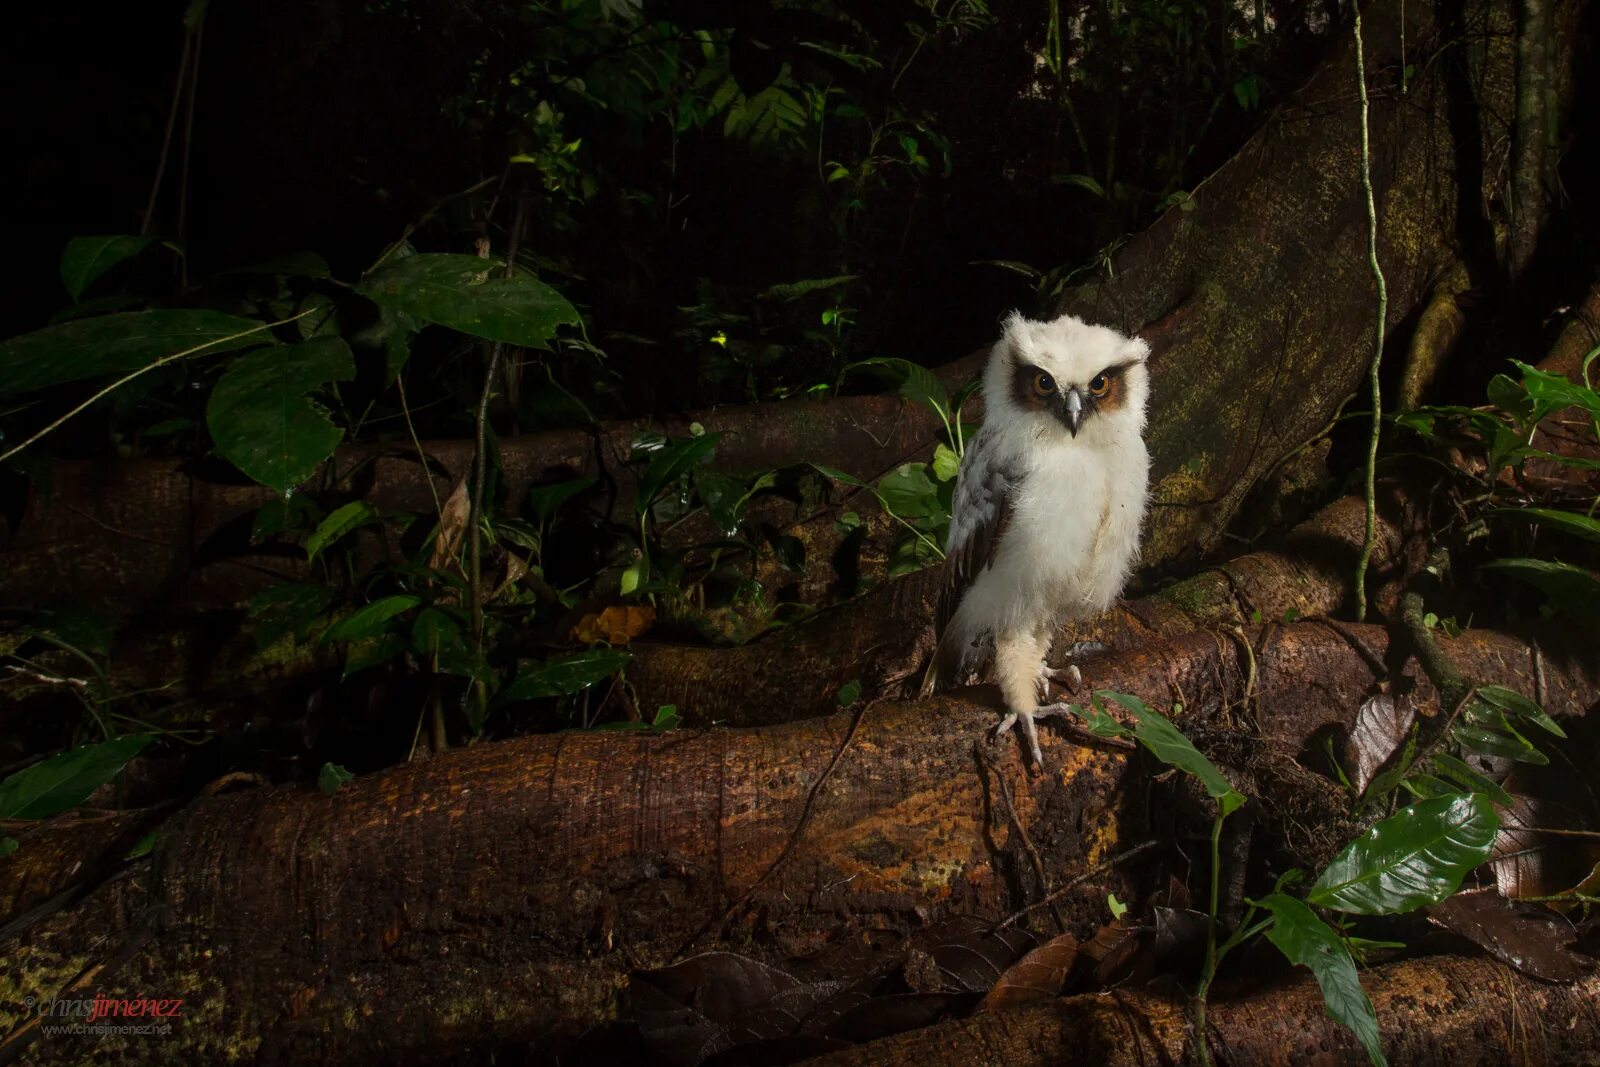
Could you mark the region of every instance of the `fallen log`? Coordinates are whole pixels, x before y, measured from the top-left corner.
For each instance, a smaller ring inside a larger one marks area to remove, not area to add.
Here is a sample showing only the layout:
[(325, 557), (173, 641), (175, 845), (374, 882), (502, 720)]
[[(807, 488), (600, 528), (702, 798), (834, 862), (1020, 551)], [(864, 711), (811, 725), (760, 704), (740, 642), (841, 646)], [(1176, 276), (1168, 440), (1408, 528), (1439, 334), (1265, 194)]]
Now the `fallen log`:
[[(1552, 1067), (1595, 1063), (1600, 1047), (1600, 974), (1568, 986), (1539, 982), (1488, 958), (1424, 957), (1364, 971), (1361, 981), (1376, 1009), (1385, 1053), (1390, 1063), (1410, 1067)], [(1133, 1067), (1198, 1064), (1188, 1003), (1178, 995), (1124, 988), (1113, 992), (1068, 997), (1039, 1007), (977, 1015), (925, 1028), (809, 1061), (819, 1067), (942, 1067), (984, 1062), (1020, 1067)], [(1240, 1067), (1310, 1063), (1359, 1067), (1370, 1062), (1354, 1036), (1327, 1016), (1317, 984), (1307, 974), (1283, 988), (1259, 990), (1235, 999), (1216, 997), (1206, 1011), (1211, 1062)]]
[[(936, 569), (894, 579), (850, 602), (734, 649), (638, 642), (627, 675), (640, 708), (674, 704), (691, 723), (764, 726), (826, 712), (837, 705), (837, 694), (846, 683), (859, 680), (866, 695), (909, 696), (916, 692), (931, 649), (931, 624), (942, 576)], [(1364, 538), (1364, 501), (1346, 496), (1294, 529), (1275, 547), (1247, 553), (1148, 595), (1130, 600), (1097, 617), (1065, 628), (1054, 645), (1058, 657), (1076, 641), (1094, 641), (1119, 650), (1153, 638), (1198, 630), (1256, 626), (1260, 621), (1336, 614), (1349, 606), (1355, 562)], [(1405, 491), (1386, 485), (1381, 503), (1372, 567), (1377, 608), (1392, 607), (1407, 576), (1422, 563), (1417, 547), (1418, 515)]]
[[(293, 786), (204, 796), (164, 826), (148, 871), (100, 886), (75, 905), (0, 940), (6, 967), (0, 1010), (14, 1028), (23, 995), (50, 997), (124, 948), (128, 959), (95, 975), (99, 989), (158, 990), (193, 1007), (162, 1054), (201, 1062), (346, 1063), (424, 1059), (530, 1040), (558, 1046), (615, 1015), (630, 972), (719, 946), (778, 960), (806, 955), (854, 930), (911, 930), (953, 912), (1000, 919), (1055, 887), (1058, 872), (1084, 871), (1142, 839), (1151, 793), (1123, 785), (1141, 771), (1124, 748), (1082, 746), (1047, 728), (1042, 740), (1049, 773), (1034, 778), (1023, 770), (1016, 746), (981, 743), (997, 714), (972, 691), (916, 704), (885, 703), (785, 726), (633, 735), (576, 732), (485, 744), (358, 779), (332, 796)], [(1325, 825), (1348, 803), (1335, 785), (1295, 766), (1294, 758), (1320, 730), (1348, 727), (1362, 701), (1390, 673), (1388, 638), (1380, 628), (1308, 622), (1251, 629), (1245, 642), (1196, 633), (1105, 658), (1089, 682), (1141, 695), (1160, 708), (1183, 703), (1179, 722), (1261, 799), (1259, 817), (1289, 855), (1312, 858), (1325, 842), (1295, 840), (1294, 823)], [(1541, 696), (1549, 713), (1569, 721), (1590, 711), (1600, 695), (1600, 668), (1589, 654), (1472, 630), (1447, 645), (1464, 672)], [(1139, 900), (1138, 872), (1114, 869), (1077, 887), (1059, 903), (1064, 923), (1082, 937), (1100, 922), (1107, 891)], [(43, 1043), (29, 1052), (40, 1063), (76, 1060), (82, 1046)], [(1434, 711), (1430, 686), (1419, 677), (1411, 692), (1424, 714)]]

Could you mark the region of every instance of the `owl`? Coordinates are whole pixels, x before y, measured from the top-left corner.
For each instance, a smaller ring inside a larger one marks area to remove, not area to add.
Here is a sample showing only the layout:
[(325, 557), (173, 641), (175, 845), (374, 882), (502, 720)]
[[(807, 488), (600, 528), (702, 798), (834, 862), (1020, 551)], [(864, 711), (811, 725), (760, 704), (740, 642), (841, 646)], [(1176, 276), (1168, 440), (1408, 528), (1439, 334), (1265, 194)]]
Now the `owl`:
[(1040, 705), (1051, 679), (1078, 678), (1076, 665), (1056, 672), (1045, 664), (1054, 635), (1063, 622), (1101, 612), (1116, 600), (1136, 559), (1147, 494), (1149, 456), (1142, 435), (1148, 394), (1147, 343), (1067, 315), (1042, 323), (1012, 313), (990, 355), (983, 379), (986, 412), (981, 430), (968, 444), (958, 473), (937, 622), (937, 649), (924, 681), (923, 693), (992, 673), (1007, 706), (997, 737), (1020, 725), (1036, 766), (1042, 766), (1035, 719), (1066, 714), (1067, 704)]

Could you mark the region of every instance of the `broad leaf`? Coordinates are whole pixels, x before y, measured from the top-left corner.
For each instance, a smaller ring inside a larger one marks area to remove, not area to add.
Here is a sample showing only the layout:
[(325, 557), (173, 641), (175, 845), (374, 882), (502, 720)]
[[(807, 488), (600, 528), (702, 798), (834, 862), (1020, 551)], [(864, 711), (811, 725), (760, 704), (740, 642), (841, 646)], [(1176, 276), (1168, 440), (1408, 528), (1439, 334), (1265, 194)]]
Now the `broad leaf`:
[(367, 501), (358, 499), (341, 506), (325, 518), (307, 540), (306, 549), (308, 559), (314, 560), (321, 551), (355, 529), (377, 520), (378, 514), (377, 509)]
[(1539, 589), (1555, 608), (1576, 618), (1590, 620), (1600, 619), (1600, 580), (1583, 568), (1555, 561), (1530, 558), (1505, 558), (1482, 564), (1481, 570), (1504, 573)]
[(1520, 519), (1535, 524), (1558, 530), (1591, 541), (1600, 541), (1600, 521), (1578, 512), (1544, 508), (1530, 507), (1493, 509), (1488, 514), (1495, 517)]
[(1319, 984), (1329, 1016), (1350, 1029), (1361, 1043), (1373, 1064), (1382, 1067), (1386, 1062), (1382, 1049), (1375, 1009), (1362, 987), (1349, 950), (1337, 934), (1302, 902), (1282, 893), (1274, 893), (1259, 901), (1259, 905), (1272, 913), (1274, 920), (1266, 936), (1292, 963), (1310, 968)]
[(579, 478), (544, 486), (536, 486), (529, 489), (528, 496), (528, 504), (541, 523), (546, 523), (567, 500), (594, 485), (596, 480), (592, 477)]
[(503, 703), (564, 695), (577, 692), (615, 673), (631, 659), (630, 654), (623, 650), (605, 649), (580, 652), (558, 657), (524, 668), (513, 681), (500, 695), (497, 703)]
[(1222, 815), (1228, 815), (1244, 803), (1245, 798), (1234, 790), (1228, 780), (1212, 762), (1203, 754), (1163, 715), (1151, 708), (1136, 696), (1099, 689), (1094, 694), (1094, 700), (1112, 700), (1134, 714), (1137, 724), (1133, 731), (1133, 736), (1161, 761), (1196, 777), (1218, 803)]
[(134, 235), (76, 237), (68, 242), (62, 256), (60, 267), (61, 278), (73, 302), (77, 303), (85, 289), (113, 266), (138, 254), (151, 243), (150, 238)]
[(416, 595), (405, 594), (386, 597), (370, 603), (341, 619), (327, 630), (323, 636), (323, 643), (335, 641), (355, 641), (370, 637), (382, 632), (390, 619), (418, 605), (422, 601)]
[(1309, 891), (1307, 899), (1315, 905), (1361, 914), (1397, 914), (1443, 900), (1456, 891), (1466, 873), (1487, 859), (1500, 824), (1491, 800), (1486, 795), (1457, 793), (1424, 800), (1375, 825), (1336, 856)]
[(505, 278), (503, 262), (464, 255), (442, 254), (418, 254), (399, 259), (371, 273), (357, 287), (357, 291), (384, 307), (481, 338), (541, 349), (560, 325), (580, 323), (580, 317), (571, 304), (555, 290), (521, 270)]
[(296, 345), (271, 348), (238, 358), (216, 385), (207, 406), (207, 423), (220, 454), (253, 479), (283, 495), (310, 478), (320, 464), (331, 455), (343, 437), (343, 431), (331, 423), (322, 408), (309, 400), (307, 394), (332, 381), (354, 378), (355, 363), (348, 345), (339, 338), (321, 338)]
[(328, 586), (308, 584), (286, 584), (270, 587), (251, 598), (247, 612), (255, 639), (259, 647), (263, 648), (291, 633), (298, 635), (333, 602), (335, 591)]
[(1477, 687), (1476, 696), (1507, 713), (1531, 722), (1557, 737), (1566, 738), (1565, 732), (1537, 703), (1513, 690), (1498, 685), (1486, 685)]
[(149, 735), (129, 735), (94, 744), (82, 746), (56, 755), (16, 773), (0, 782), (0, 819), (43, 819), (82, 803), (100, 786), (115, 777), (152, 739)]
[(670, 484), (696, 467), (713, 449), (721, 434), (706, 434), (669, 443), (650, 454), (650, 462), (641, 476), (635, 504), (636, 513), (642, 517), (659, 496)]
[(207, 310), (159, 310), (123, 313), (73, 320), (0, 342), (0, 396), (19, 394), (68, 382), (135, 370), (181, 352), (213, 354), (273, 342), (266, 323)]
[(927, 465), (920, 463), (907, 463), (886, 475), (879, 482), (877, 491), (883, 506), (892, 514), (906, 520), (938, 518), (947, 513), (941, 505), (936, 484), (929, 478)]
[(873, 370), (885, 375), (895, 382), (900, 395), (920, 403), (943, 420), (948, 420), (951, 412), (951, 404), (948, 392), (936, 376), (927, 368), (908, 360), (889, 357), (878, 357), (850, 364), (840, 373), (847, 374), (853, 369), (863, 368)]

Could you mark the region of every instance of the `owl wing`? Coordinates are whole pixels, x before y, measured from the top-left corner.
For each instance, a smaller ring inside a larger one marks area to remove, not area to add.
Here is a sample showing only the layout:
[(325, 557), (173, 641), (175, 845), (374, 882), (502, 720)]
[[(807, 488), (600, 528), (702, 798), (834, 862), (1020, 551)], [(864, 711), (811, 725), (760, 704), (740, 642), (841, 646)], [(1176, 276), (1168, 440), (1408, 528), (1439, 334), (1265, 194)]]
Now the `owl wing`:
[(937, 648), (922, 688), (925, 695), (938, 685), (952, 682), (960, 668), (969, 635), (958, 635), (949, 628), (962, 600), (979, 576), (992, 565), (1011, 519), (1020, 475), (998, 462), (994, 438), (981, 432), (968, 448), (961, 467), (953, 499), (951, 526), (946, 551), (944, 577), (936, 618)]

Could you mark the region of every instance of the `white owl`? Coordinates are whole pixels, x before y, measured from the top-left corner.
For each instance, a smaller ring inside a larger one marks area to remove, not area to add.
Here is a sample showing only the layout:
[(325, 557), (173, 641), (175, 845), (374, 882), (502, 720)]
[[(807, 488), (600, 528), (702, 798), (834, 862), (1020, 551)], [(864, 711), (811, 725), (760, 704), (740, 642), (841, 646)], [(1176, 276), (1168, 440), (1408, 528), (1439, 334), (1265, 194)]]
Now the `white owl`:
[(981, 431), (969, 442), (958, 475), (937, 626), (938, 644), (922, 690), (964, 683), (991, 666), (1008, 710), (997, 736), (1020, 722), (1036, 765), (1042, 763), (1034, 720), (1066, 713), (1066, 704), (1039, 705), (1049, 679), (1060, 676), (1045, 665), (1053, 636), (1063, 622), (1101, 612), (1115, 602), (1136, 559), (1147, 494), (1149, 456), (1142, 436), (1148, 394), (1147, 343), (1066, 315), (1049, 322), (1031, 321), (1013, 312), (991, 354), (983, 381), (986, 411)]

